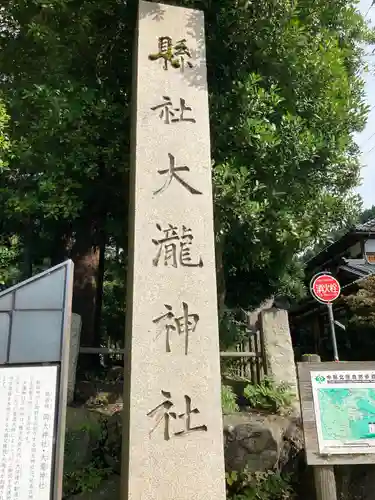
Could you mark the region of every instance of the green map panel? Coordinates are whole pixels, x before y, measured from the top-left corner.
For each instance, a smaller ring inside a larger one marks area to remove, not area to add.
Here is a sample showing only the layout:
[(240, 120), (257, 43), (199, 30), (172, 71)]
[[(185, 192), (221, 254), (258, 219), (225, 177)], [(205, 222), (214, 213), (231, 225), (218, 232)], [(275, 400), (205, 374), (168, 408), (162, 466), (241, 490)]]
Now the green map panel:
[(323, 437), (324, 441), (353, 441), (375, 439), (375, 389), (363, 388), (355, 388), (351, 389), (341, 388), (317, 389), (320, 411), (320, 418)]

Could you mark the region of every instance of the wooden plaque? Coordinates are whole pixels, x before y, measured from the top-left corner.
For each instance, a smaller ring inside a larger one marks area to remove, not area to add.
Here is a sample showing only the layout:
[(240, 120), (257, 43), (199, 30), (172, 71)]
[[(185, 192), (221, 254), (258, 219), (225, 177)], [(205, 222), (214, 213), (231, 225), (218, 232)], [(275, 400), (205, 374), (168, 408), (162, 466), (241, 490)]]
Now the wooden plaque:
[[(298, 363), (298, 379), (300, 395), (301, 408), (304, 430), (306, 457), (308, 465), (375, 464), (375, 361), (370, 362), (335, 362), (313, 363)], [(372, 415), (372, 401), (374, 405), (374, 419)]]

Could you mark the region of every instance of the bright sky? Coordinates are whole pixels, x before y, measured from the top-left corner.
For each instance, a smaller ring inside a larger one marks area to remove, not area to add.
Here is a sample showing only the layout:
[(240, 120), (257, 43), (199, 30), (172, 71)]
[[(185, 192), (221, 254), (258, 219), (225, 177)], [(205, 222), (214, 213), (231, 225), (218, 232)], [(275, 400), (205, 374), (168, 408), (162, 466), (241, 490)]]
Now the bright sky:
[[(362, 133), (357, 135), (356, 140), (362, 152), (361, 163), (362, 161), (362, 184), (358, 190), (359, 194), (362, 196), (365, 209), (375, 205), (375, 52), (374, 55), (367, 58), (369, 63), (371, 74), (367, 73), (364, 77), (366, 84), (366, 88), (367, 100), (371, 110), (369, 114), (367, 125)], [(359, 5), (360, 10), (373, 25), (375, 25), (375, 5), (371, 7), (373, 0), (360, 0)]]

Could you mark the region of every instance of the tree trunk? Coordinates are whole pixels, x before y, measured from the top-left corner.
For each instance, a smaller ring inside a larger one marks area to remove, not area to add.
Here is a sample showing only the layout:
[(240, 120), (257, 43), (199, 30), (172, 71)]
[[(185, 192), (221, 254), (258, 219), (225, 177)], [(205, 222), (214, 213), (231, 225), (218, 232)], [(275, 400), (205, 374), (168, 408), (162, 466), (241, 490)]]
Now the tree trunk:
[(68, 224), (62, 224), (60, 227), (56, 228), (50, 250), (50, 259), (52, 267), (59, 264), (63, 262), (67, 259), (69, 255), (71, 242), (72, 240), (71, 229)]
[[(97, 284), (99, 268), (100, 254), (99, 247), (93, 245), (95, 233), (91, 226), (89, 229), (82, 229), (76, 234), (75, 241), (72, 249), (71, 256), (74, 263), (74, 275), (72, 311), (81, 316), (82, 324), (80, 346), (95, 347), (95, 339), (96, 341), (95, 328), (96, 300), (97, 294)], [(81, 371), (91, 370), (99, 366), (99, 356), (95, 354), (91, 355), (85, 354), (80, 356), (79, 361), (79, 367)]]
[[(106, 244), (107, 194), (106, 189), (107, 184), (105, 164), (100, 160), (98, 164), (98, 176), (92, 186), (92, 192), (82, 213), (82, 217), (75, 236), (75, 241), (72, 248), (71, 254), (74, 265), (73, 312), (81, 316), (82, 324), (80, 345), (87, 347), (100, 347), (100, 324), (102, 300), (102, 291), (104, 272), (104, 255)], [(79, 357), (79, 370), (91, 370), (100, 366), (100, 356), (96, 354), (91, 355), (85, 354)]]
[[(88, 347), (99, 347), (100, 333), (98, 329), (101, 315), (102, 290), (104, 271), (104, 255), (106, 243), (106, 234), (107, 200), (105, 188), (106, 184), (106, 172), (104, 163), (100, 161), (98, 165), (98, 176), (93, 187), (92, 199), (88, 200), (86, 208), (83, 212), (79, 230), (75, 233), (75, 241), (71, 253), (74, 265), (73, 311), (81, 316), (82, 321), (81, 340), (81, 345)], [(100, 356), (94, 355), (98, 361)], [(85, 354), (85, 358), (91, 357)]]
[(32, 277), (33, 271), (33, 253), (32, 249), (33, 239), (33, 226), (31, 220), (25, 221), (23, 243), (23, 251), (22, 274), (22, 279), (24, 280), (28, 279)]
[(99, 258), (98, 273), (97, 278), (96, 301), (95, 313), (94, 324), (94, 337), (95, 345), (99, 345), (101, 338), (101, 319), (102, 315), (103, 295), (104, 274), (105, 270), (105, 259), (106, 239), (106, 235), (104, 229), (100, 235)]

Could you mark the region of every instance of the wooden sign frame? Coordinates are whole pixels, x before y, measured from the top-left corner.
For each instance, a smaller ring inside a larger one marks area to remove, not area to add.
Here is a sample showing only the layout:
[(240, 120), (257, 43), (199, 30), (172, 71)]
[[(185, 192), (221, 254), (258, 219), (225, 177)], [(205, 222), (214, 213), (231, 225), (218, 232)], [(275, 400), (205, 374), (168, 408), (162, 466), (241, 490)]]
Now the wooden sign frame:
[(305, 448), (307, 464), (315, 466), (330, 465), (375, 464), (375, 453), (331, 454), (324, 455), (320, 453), (319, 447), (317, 426), (316, 422), (311, 377), (311, 372), (317, 371), (321, 372), (336, 371), (375, 371), (375, 361), (367, 362), (335, 362), (297, 363), (298, 378), (300, 398), (305, 444)]
[[(7, 398), (11, 402), (7, 406), (21, 408), (26, 417), (19, 413), (16, 420), (12, 419), (12, 444), (19, 433), (32, 440), (33, 459), (29, 469), (33, 480), (28, 484), (18, 465), (23, 463), (24, 456), (28, 461), (30, 449), (25, 445), (22, 449), (22, 442), (17, 440), (17, 461), (0, 461), (0, 472), (1, 480), (0, 493), (11, 494), (11, 498), (37, 498), (41, 500), (60, 500), (62, 496), (66, 413), (69, 366), (69, 359), (74, 263), (68, 260), (0, 293), (0, 370), (1, 392), (3, 399)], [(0, 445), (8, 447), (9, 437), (5, 439), (6, 429), (4, 423), (11, 413), (6, 409), (7, 401), (3, 401), (0, 419), (3, 423), (0, 432)], [(5, 388), (12, 369), (27, 370), (29, 376), (22, 375), (19, 370), (16, 386), (10, 397)], [(33, 433), (22, 428), (26, 423), (27, 415), (33, 413)], [(35, 390), (35, 385), (43, 382), (44, 374), (49, 375), (54, 384), (41, 384), (40, 390)], [(40, 431), (40, 423), (48, 419), (51, 423)], [(38, 407), (38, 414), (43, 414), (42, 419), (34, 413)], [(37, 471), (44, 472), (37, 478)], [(17, 467), (13, 475), (13, 463)], [(34, 383), (34, 394), (30, 388)], [(8, 450), (6, 457), (12, 456)], [(7, 491), (12, 484), (11, 492)]]

